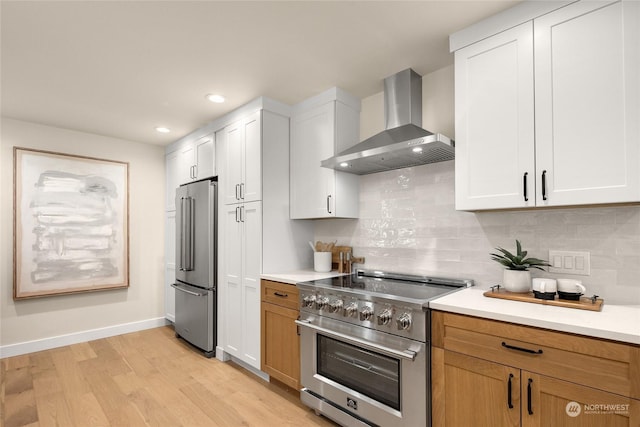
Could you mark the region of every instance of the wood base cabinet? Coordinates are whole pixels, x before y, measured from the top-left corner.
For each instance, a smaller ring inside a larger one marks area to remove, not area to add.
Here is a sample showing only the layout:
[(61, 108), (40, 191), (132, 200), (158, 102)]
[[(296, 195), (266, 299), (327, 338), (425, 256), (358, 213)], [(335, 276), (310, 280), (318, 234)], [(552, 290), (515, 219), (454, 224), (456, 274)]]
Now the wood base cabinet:
[(435, 311), (432, 316), (433, 336), (432, 359), (432, 426), (520, 426), (527, 427), (550, 426), (587, 426), (600, 427), (640, 425), (640, 346), (539, 329), (535, 328)]
[(288, 386), (300, 390), (300, 364), (299, 337), (295, 320), (299, 317), (298, 304), (298, 292), (296, 286), (262, 279), (261, 286), (261, 293), (262, 297), (261, 306), (261, 343), (261, 370)]

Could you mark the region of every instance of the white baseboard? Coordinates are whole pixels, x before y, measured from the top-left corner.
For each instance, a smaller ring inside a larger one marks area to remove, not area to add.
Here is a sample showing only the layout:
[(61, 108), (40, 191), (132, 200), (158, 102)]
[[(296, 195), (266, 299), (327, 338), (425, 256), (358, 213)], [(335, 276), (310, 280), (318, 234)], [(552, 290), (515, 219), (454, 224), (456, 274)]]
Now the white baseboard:
[(0, 359), (65, 346), (118, 335), (164, 326), (170, 323), (163, 317), (151, 319), (84, 331), (47, 338), (2, 346), (0, 346)]
[(229, 355), (231, 361), (237, 364), (243, 368), (267, 382), (269, 382), (270, 378), (268, 374), (254, 367), (239, 359), (234, 356)]

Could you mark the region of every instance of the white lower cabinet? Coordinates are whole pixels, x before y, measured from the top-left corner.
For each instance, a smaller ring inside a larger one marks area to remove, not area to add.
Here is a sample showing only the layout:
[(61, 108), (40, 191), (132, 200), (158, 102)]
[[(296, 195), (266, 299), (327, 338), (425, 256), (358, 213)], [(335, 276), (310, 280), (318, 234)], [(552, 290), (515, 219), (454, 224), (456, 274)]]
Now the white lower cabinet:
[(225, 335), (224, 351), (237, 358), (260, 370), (260, 282), (261, 260), (262, 216), (262, 202), (251, 202), (234, 205), (222, 205), (223, 245), (221, 249), (224, 259), (223, 290), (224, 294), (224, 320)]
[(175, 221), (176, 211), (167, 211), (165, 215), (165, 292), (165, 318), (175, 323), (175, 290), (171, 285), (175, 283), (175, 245), (176, 234)]

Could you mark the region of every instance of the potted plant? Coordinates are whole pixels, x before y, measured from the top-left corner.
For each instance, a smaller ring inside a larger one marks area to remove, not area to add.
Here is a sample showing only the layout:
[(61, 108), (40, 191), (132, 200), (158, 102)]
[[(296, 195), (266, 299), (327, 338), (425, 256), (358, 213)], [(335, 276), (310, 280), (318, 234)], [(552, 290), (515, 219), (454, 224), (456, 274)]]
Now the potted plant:
[(516, 253), (513, 254), (507, 250), (499, 247), (495, 249), (501, 253), (491, 253), (491, 259), (506, 267), (503, 274), (503, 285), (506, 290), (512, 292), (528, 292), (531, 287), (531, 278), (529, 270), (531, 268), (542, 270), (544, 266), (551, 266), (547, 261), (535, 258), (527, 258), (527, 251), (523, 251), (520, 242), (516, 239)]

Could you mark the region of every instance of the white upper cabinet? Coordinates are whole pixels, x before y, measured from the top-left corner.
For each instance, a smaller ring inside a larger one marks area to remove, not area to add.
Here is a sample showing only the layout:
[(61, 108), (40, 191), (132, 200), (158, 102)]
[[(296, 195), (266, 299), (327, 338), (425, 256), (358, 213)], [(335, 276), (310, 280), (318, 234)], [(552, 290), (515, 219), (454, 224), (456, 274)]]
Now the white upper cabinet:
[(530, 22), (516, 27), (455, 52), (455, 75), (456, 157), (455, 161), (456, 183), (456, 209), (484, 209), (535, 206), (534, 185), (535, 166), (534, 131), (533, 28)]
[(210, 177), (215, 175), (215, 148), (214, 135), (212, 134), (193, 141), (183, 143), (177, 150), (170, 152), (166, 155), (166, 211), (171, 211), (175, 210), (175, 190), (178, 186), (192, 181)]
[(216, 137), (212, 134), (196, 140), (194, 144), (195, 162), (193, 172), (193, 180), (198, 180), (211, 177), (216, 175), (215, 170), (215, 143), (214, 138)]
[[(326, 218), (338, 217), (345, 218), (357, 218), (359, 211), (358, 197), (359, 191), (359, 176), (321, 167), (320, 162), (359, 142), (359, 102), (344, 92), (333, 89), (295, 106), (291, 118), (291, 156), (290, 161), (291, 181), (291, 196), (290, 216), (293, 219)], [(338, 97), (344, 97), (345, 102)]]
[(232, 123), (216, 133), (220, 145), (224, 151), (223, 159), (225, 174), (223, 182), (224, 188), (224, 204), (231, 204), (261, 200), (262, 155), (261, 150), (262, 141), (261, 112), (257, 111), (247, 117)]
[(535, 72), (536, 162), (539, 184), (536, 196), (537, 204), (544, 206), (629, 202), (640, 201), (640, 3), (635, 1), (607, 3), (587, 1), (573, 4), (534, 21), (535, 45)]
[(456, 117), (456, 209), (471, 210), (632, 202), (640, 200), (640, 77), (640, 4), (634, 1), (602, 2), (588, 1), (571, 4), (455, 51)]

